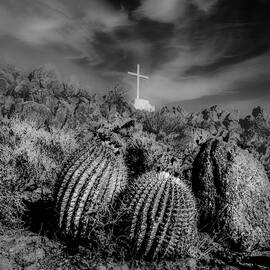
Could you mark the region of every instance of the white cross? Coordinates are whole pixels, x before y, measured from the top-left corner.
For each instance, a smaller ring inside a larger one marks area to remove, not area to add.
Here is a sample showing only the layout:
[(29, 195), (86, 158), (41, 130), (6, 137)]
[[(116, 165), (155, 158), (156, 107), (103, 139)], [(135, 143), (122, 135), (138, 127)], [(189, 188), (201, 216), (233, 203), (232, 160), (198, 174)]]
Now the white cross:
[(147, 79), (149, 79), (149, 77), (145, 76), (140, 74), (140, 66), (141, 65), (137, 64), (137, 73), (129, 72), (127, 73), (130, 75), (136, 76), (137, 78), (137, 99), (139, 99), (140, 89), (140, 78)]

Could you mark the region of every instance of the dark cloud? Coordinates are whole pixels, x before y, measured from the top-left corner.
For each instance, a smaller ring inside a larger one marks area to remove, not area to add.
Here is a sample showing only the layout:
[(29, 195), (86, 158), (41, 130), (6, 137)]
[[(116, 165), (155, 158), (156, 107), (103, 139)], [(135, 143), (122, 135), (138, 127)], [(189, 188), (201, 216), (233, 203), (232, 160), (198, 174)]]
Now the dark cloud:
[(192, 66), (184, 72), (186, 75), (195, 74), (205, 74), (210, 73), (227, 66), (244, 61), (253, 57), (259, 56), (270, 51), (270, 19), (269, 15), (270, 7), (270, 1), (239, 0), (233, 1), (224, 1), (219, 1), (219, 4), (215, 7), (215, 12), (207, 17), (203, 27), (199, 29), (196, 21), (191, 28), (192, 32), (201, 36), (201, 40), (204, 41), (214, 38), (216, 43), (216, 50), (224, 48), (223, 54), (212, 63)]
[(127, 12), (131, 12), (135, 10), (140, 6), (141, 2), (140, 0), (107, 0), (108, 3), (112, 4), (115, 8), (120, 9), (124, 8)]

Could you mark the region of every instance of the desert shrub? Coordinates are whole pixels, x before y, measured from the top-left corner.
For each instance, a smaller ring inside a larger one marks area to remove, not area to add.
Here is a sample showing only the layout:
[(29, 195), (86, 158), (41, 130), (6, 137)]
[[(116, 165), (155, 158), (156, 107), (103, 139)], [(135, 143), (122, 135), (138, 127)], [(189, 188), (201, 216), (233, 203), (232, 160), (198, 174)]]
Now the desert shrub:
[(25, 206), (22, 201), (21, 193), (16, 190), (16, 183), (15, 181), (16, 177), (16, 173), (14, 169), (15, 165), (15, 161), (13, 157), (12, 149), (6, 145), (0, 144), (0, 157), (1, 155), (0, 162), (0, 206), (1, 204), (0, 213), (0, 225), (16, 227), (21, 225), (20, 218), (21, 214), (25, 211)]
[(151, 133), (145, 132), (135, 132), (130, 138), (127, 143), (126, 160), (131, 175), (131, 179), (135, 178), (144, 173), (152, 170), (157, 171), (164, 171), (169, 172), (176, 177), (183, 176), (188, 180), (190, 179), (185, 176), (190, 170), (192, 166), (193, 160), (193, 153), (186, 155), (183, 151), (179, 151), (172, 146), (166, 143), (156, 140), (157, 136)]
[(16, 223), (23, 212), (24, 206), (24, 201), (32, 199), (33, 191), (41, 189), (41, 197), (46, 189), (49, 197), (56, 177), (64, 158), (77, 148), (77, 144), (74, 132), (52, 129), (51, 132), (41, 129), (37, 129), (35, 122), (31, 122), (21, 121), (15, 117), (10, 120), (6, 119), (1, 122), (0, 131), (0, 184), (1, 188), (0, 193), (0, 199), (3, 203), (0, 212), (0, 216), (5, 216), (7, 223)]
[(168, 112), (158, 111), (154, 112), (148, 112), (140, 113), (141, 120), (140, 118), (140, 120), (143, 124), (143, 128), (145, 131), (159, 135), (162, 137), (168, 135), (172, 133), (177, 133), (181, 131), (185, 128), (185, 120), (181, 115)]
[(266, 170), (268, 177), (270, 177), (270, 147), (269, 143), (270, 129), (270, 123), (268, 117), (263, 113), (262, 108), (258, 107), (252, 111), (253, 117), (249, 116), (245, 117), (244, 119), (240, 119), (240, 124), (242, 128), (241, 139), (239, 145), (241, 148), (246, 149), (263, 164)]
[(16, 142), (13, 151), (13, 155), (20, 158), (22, 166), (19, 168), (24, 172), (32, 173), (32, 180), (37, 181), (39, 185), (46, 182), (51, 186), (54, 183), (48, 183), (54, 179), (52, 173), (56, 172), (63, 159), (77, 147), (73, 132), (68, 132), (55, 129), (51, 129), (51, 132), (36, 128), (35, 122), (26, 122), (15, 119), (11, 119), (10, 126), (11, 131), (14, 135)]
[(107, 118), (108, 118), (111, 112), (116, 112), (120, 114), (121, 115), (125, 114), (129, 114), (133, 111), (131, 103), (127, 100), (126, 94), (123, 88), (116, 86), (113, 90), (109, 90), (107, 94), (103, 96), (103, 101), (101, 105), (101, 111), (103, 116)]

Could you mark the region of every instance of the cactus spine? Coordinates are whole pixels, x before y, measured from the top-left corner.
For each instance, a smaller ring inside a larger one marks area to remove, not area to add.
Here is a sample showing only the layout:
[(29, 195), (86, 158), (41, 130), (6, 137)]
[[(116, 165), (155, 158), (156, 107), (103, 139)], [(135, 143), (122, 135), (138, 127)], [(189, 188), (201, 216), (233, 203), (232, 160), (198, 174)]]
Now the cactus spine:
[(64, 165), (60, 174), (56, 188), (55, 196), (56, 200), (56, 205), (59, 215), (59, 225), (62, 230), (76, 237), (87, 237), (88, 231), (91, 226), (91, 217), (96, 214), (106, 210), (126, 185), (127, 181), (127, 173), (122, 154), (114, 152), (112, 148), (102, 141), (100, 144), (85, 148), (76, 152)]
[(155, 174), (157, 173), (150, 172), (140, 177), (136, 183), (130, 189), (131, 199), (128, 207), (128, 211), (130, 218), (130, 238), (134, 246), (137, 255), (147, 258), (167, 258), (185, 254), (195, 238), (196, 228), (196, 220), (197, 216), (195, 200), (189, 188), (179, 179), (164, 173)]

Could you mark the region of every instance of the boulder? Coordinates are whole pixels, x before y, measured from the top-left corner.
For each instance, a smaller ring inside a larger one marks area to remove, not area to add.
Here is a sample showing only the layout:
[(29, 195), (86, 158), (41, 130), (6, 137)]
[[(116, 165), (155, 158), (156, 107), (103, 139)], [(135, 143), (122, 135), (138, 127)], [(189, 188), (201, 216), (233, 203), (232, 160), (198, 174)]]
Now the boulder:
[(241, 131), (240, 128), (241, 128), (239, 124), (239, 117), (237, 113), (238, 112), (232, 112), (234, 113), (229, 113), (224, 117), (223, 124), (226, 128), (227, 130), (232, 131), (240, 132)]
[(239, 247), (244, 250), (251, 250), (257, 247), (261, 247), (270, 246), (270, 183), (262, 164), (249, 153), (233, 144), (217, 140), (210, 140), (203, 145), (200, 152), (196, 158), (194, 164), (192, 180), (193, 188), (195, 194), (198, 200), (198, 205), (200, 209), (200, 227), (213, 234), (218, 233), (222, 239), (228, 239), (228, 243), (235, 247)]
[(43, 104), (45, 104), (47, 100), (48, 97), (51, 96), (52, 96), (52, 92), (49, 89), (45, 88), (35, 88), (32, 90), (33, 94), (33, 100), (38, 103)]
[(204, 121), (202, 113), (198, 112), (192, 112), (194, 113), (190, 113), (187, 118), (188, 118), (188, 124), (194, 126), (201, 126), (201, 123)]
[(187, 151), (191, 152), (204, 143), (210, 138), (211, 138), (211, 135), (209, 131), (200, 128), (188, 127), (181, 132), (178, 136), (174, 137), (174, 140), (170, 143), (173, 147), (183, 151), (189, 150)]
[(146, 111), (151, 112), (155, 111), (155, 106), (151, 105), (149, 101), (145, 99), (142, 99), (136, 98), (134, 104), (135, 109), (138, 110), (142, 110)]
[(54, 96), (59, 97), (64, 95), (64, 91), (63, 84), (58, 80), (54, 80), (50, 82), (49, 82), (47, 86), (49, 90), (50, 89), (53, 92)]
[(61, 77), (54, 67), (48, 64), (40, 67), (34, 70), (30, 73), (28, 77), (29, 81), (35, 84), (41, 89), (46, 89), (51, 91), (56, 96), (62, 96), (65, 90), (62, 83), (61, 83), (59, 79)]
[(216, 105), (214, 106), (213, 106), (208, 109), (206, 109), (202, 111), (203, 119), (207, 121), (211, 121), (218, 122), (219, 120), (219, 116), (221, 112), (220, 108)]
[(89, 103), (81, 102), (77, 105), (76, 109), (75, 114), (76, 119), (79, 124), (86, 123), (88, 121), (90, 114), (90, 108)]
[(2, 114), (4, 115), (8, 115), (8, 116), (12, 113), (12, 109), (13, 110), (16, 103), (14, 98), (12, 96), (8, 96), (4, 99), (4, 103), (2, 107)]
[(62, 101), (61, 103), (60, 101), (53, 120), (53, 125), (57, 128), (63, 128), (67, 121), (69, 114), (69, 107), (67, 102)]
[(31, 95), (32, 86), (30, 82), (27, 80), (23, 80), (18, 83), (13, 92), (13, 96), (19, 98), (21, 98), (25, 100), (30, 100), (32, 98)]
[(245, 130), (249, 130), (253, 128), (254, 124), (253, 125), (253, 121), (250, 115), (246, 116), (244, 119), (240, 119), (239, 121), (241, 128)]
[(46, 105), (51, 111), (51, 112), (55, 113), (58, 107), (59, 100), (55, 97), (52, 95), (46, 97), (44, 105)]
[[(7, 255), (8, 260), (0, 256), (0, 269), (6, 270), (11, 269), (25, 269), (32, 265), (37, 265), (40, 260), (40, 262), (44, 260), (46, 256), (45, 249), (42, 247), (45, 247), (44, 244), (47, 244), (47, 239), (40, 237), (40, 236), (25, 232), (20, 234), (19, 233), (15, 233), (8, 235), (4, 235), (0, 237), (1, 242), (0, 247), (2, 252)], [(38, 267), (31, 269), (39, 269)]]
[(260, 106), (255, 107), (252, 111), (252, 116), (256, 119), (265, 119), (265, 114), (264, 109)]
[(0, 270), (10, 270), (14, 269), (13, 266), (13, 265), (12, 261), (7, 258), (0, 255)]
[[(49, 64), (44, 64), (46, 65), (40, 66), (41, 67), (35, 69), (29, 74), (28, 78), (30, 81), (43, 80), (50, 80), (48, 81), (56, 80), (58, 79), (58, 75), (56, 70), (53, 66)], [(45, 88), (45, 85), (44, 86)]]
[(8, 89), (8, 83), (6, 79), (1, 77), (0, 78), (0, 93), (1, 93), (5, 94)]
[(52, 114), (50, 110), (47, 106), (31, 101), (27, 102), (26, 101), (23, 105), (21, 117), (25, 120), (35, 121), (39, 127), (42, 127), (46, 125), (46, 123), (50, 122), (52, 118)]

